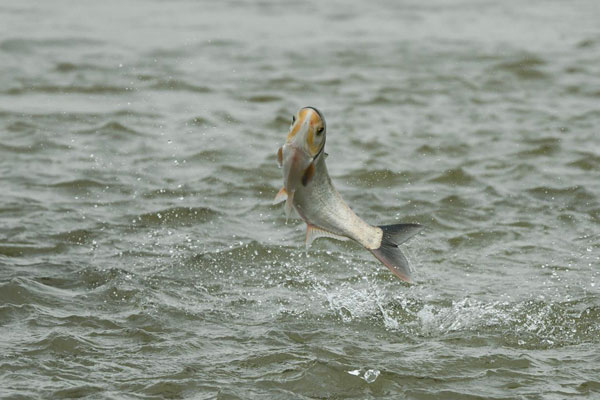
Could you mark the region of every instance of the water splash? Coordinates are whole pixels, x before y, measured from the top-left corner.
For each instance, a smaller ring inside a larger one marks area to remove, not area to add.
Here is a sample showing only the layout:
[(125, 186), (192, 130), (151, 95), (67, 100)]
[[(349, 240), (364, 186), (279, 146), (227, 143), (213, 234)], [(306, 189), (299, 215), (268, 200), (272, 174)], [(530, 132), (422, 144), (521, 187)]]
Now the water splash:
[(368, 383), (372, 383), (376, 381), (380, 374), (380, 371), (376, 369), (367, 369), (363, 371), (362, 369), (355, 369), (357, 370), (353, 370), (347, 371), (348, 374), (359, 377)]

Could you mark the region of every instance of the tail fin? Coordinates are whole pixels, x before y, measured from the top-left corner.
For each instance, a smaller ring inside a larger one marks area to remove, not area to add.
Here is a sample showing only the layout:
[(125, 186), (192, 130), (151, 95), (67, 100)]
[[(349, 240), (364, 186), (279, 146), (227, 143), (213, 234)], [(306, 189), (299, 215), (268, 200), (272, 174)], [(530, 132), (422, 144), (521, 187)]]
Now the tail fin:
[(371, 251), (376, 258), (377, 258), (399, 278), (404, 281), (410, 282), (410, 268), (407, 260), (401, 251), (398, 245), (403, 243), (423, 229), (423, 226), (416, 224), (398, 224), (394, 225), (390, 225), (378, 226), (382, 229), (383, 233), (380, 247)]

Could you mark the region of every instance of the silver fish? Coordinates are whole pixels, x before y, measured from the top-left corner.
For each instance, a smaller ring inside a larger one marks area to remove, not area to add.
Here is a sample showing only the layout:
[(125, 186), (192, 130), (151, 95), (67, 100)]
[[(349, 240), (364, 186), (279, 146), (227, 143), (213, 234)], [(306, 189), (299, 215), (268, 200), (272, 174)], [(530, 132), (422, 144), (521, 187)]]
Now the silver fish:
[(418, 224), (400, 224), (376, 226), (370, 225), (355, 214), (346, 204), (338, 192), (334, 188), (325, 163), (326, 154), (324, 150), (326, 138), (326, 124), (323, 116), (315, 107), (303, 107), (293, 118), (285, 144), (277, 150), (278, 165), (283, 168), (283, 186), (274, 199), (274, 204), (285, 201), (286, 217), (294, 209), (307, 225), (306, 236), (306, 247), (310, 247), (312, 241), (319, 237), (326, 237), (342, 240), (352, 239), (367, 249), (399, 278), (405, 281), (410, 281), (410, 266), (398, 246), (422, 230), (422, 226)]

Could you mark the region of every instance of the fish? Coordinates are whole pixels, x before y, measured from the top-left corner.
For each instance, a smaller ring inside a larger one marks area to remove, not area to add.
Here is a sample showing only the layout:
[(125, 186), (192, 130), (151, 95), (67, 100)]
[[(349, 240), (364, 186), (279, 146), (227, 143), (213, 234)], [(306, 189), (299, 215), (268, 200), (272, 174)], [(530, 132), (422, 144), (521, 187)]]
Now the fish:
[(407, 223), (375, 226), (364, 221), (347, 205), (340, 194), (334, 187), (326, 166), (327, 154), (324, 150), (327, 135), (325, 117), (316, 107), (302, 107), (293, 117), (285, 142), (277, 151), (277, 163), (283, 171), (283, 186), (276, 195), (273, 204), (277, 204), (285, 201), (285, 214), (288, 219), (294, 210), (306, 224), (305, 242), (307, 250), (316, 238), (325, 237), (340, 240), (353, 240), (369, 251), (397, 277), (403, 281), (411, 282), (411, 267), (398, 246), (421, 231), (423, 226), (416, 223)]

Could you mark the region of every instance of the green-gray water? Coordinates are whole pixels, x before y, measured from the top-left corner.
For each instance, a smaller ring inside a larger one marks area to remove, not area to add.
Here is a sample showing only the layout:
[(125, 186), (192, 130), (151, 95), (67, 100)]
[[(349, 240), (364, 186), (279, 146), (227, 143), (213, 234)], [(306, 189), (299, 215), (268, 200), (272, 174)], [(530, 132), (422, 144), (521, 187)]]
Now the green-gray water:
[[(308, 399), (312, 398), (503, 399), (600, 398), (600, 7), (596, 1), (556, 2), (398, 2), (289, 2), (195, 1), (96, 2), (0, 2), (0, 398), (133, 398)], [(306, 104), (320, 108), (328, 122), (328, 165), (334, 184), (351, 207), (369, 223), (419, 222), (428, 228), (403, 248), (416, 270), (413, 285), (403, 284), (365, 250), (351, 243), (320, 239), (305, 253), (303, 224), (295, 219), (286, 224), (282, 205), (270, 205), (282, 182), (274, 153), (283, 142), (293, 113)]]

